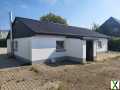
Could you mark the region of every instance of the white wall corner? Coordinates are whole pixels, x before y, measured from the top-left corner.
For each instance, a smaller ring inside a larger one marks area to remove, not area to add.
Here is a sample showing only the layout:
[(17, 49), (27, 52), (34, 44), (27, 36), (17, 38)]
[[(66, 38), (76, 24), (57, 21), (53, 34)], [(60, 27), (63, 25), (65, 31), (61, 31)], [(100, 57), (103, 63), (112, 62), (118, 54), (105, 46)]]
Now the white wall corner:
[(82, 57), (85, 61), (86, 59), (86, 40), (82, 40), (82, 50), (83, 54)]

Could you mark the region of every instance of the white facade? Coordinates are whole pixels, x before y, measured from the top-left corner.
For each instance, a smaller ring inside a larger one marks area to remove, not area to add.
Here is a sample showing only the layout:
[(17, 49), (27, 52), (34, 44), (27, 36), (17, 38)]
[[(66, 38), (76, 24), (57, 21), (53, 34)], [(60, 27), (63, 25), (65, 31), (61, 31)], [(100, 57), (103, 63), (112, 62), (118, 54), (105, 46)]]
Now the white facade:
[[(38, 35), (40, 36), (36, 36), (28, 38), (18, 38), (14, 40), (18, 42), (18, 50), (14, 52), (15, 55), (31, 61), (33, 62), (47, 59), (52, 58), (50, 59), (54, 58), (67, 56), (72, 57), (83, 59), (86, 59), (86, 40), (77, 39), (73, 38), (67, 38), (60, 36), (54, 36), (42, 35)], [(102, 42), (103, 46), (102, 48), (98, 48), (97, 45), (97, 41), (94, 41), (94, 56), (96, 56), (96, 53), (99, 52), (103, 52), (107, 51), (107, 39), (100, 39)], [(64, 45), (65, 51), (60, 52), (56, 52), (56, 41), (64, 41)], [(10, 42), (11, 41), (7, 40), (7, 48), (9, 54), (10, 51)]]
[(13, 40), (18, 42), (18, 50), (14, 51), (15, 55), (17, 55), (18, 56), (26, 59), (29, 60), (31, 59), (31, 44), (30, 40), (32, 39), (29, 38), (21, 38)]
[(67, 39), (66, 40), (66, 55), (69, 56), (78, 58), (82, 58), (85, 59), (86, 57), (86, 41), (84, 40), (77, 39), (69, 38)]
[(7, 53), (9, 54), (11, 51), (10, 39), (7, 39)]
[[(86, 42), (84, 40), (76, 39), (62, 37), (56, 36), (35, 36), (37, 37), (32, 37), (31, 41), (32, 45), (32, 61), (44, 60), (45, 59), (52, 58), (50, 59), (55, 58), (67, 56), (78, 58), (83, 59), (81, 58), (86, 58)], [(56, 41), (64, 41), (64, 43), (65, 51), (60, 52), (56, 52)]]
[[(97, 47), (97, 52), (107, 52), (108, 50), (108, 40), (106, 39), (100, 38), (100, 39), (96, 41), (96, 46), (97, 46), (96, 49)], [(98, 46), (98, 42), (97, 41), (100, 41), (102, 45), (102, 48), (99, 48)]]
[[(31, 60), (31, 41), (30, 43), (31, 39), (29, 38), (17, 38), (19, 39), (14, 39), (14, 43), (16, 40), (18, 42), (18, 46), (17, 50), (14, 51), (14, 54), (19, 57), (23, 58), (27, 61), (24, 62), (29, 62), (26, 60)], [(11, 48), (10, 41), (11, 40), (7, 40), (7, 52), (10, 53), (11, 51), (10, 46)]]
[(66, 52), (65, 51), (61, 52), (56, 52), (56, 41), (65, 41), (65, 37), (51, 36), (35, 36), (37, 37), (32, 37), (31, 40), (32, 48), (31, 46), (32, 52), (32, 61), (44, 60), (45, 59), (51, 58), (62, 57), (66, 55)]

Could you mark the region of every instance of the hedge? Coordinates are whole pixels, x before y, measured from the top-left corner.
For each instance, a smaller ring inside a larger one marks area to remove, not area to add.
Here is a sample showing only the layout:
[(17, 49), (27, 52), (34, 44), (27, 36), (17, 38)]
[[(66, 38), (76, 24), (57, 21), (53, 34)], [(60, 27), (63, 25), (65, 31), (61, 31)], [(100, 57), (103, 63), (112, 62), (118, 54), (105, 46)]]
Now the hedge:
[(0, 39), (0, 47), (7, 47), (7, 40), (5, 39)]
[(109, 40), (108, 45), (108, 49), (114, 51), (120, 51), (120, 38), (111, 38), (113, 39)]

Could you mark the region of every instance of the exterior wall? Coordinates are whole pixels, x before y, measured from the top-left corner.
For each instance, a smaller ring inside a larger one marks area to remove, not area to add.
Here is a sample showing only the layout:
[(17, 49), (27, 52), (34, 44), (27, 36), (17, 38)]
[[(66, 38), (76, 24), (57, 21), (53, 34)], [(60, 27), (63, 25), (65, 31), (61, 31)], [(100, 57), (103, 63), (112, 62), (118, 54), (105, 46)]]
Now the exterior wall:
[(31, 60), (31, 45), (30, 38), (17, 38), (19, 39), (15, 39), (13, 40), (18, 42), (18, 47), (17, 51), (14, 51), (14, 54), (19, 57), (27, 61), (24, 62), (27, 62)]
[[(13, 52), (15, 55), (23, 58), (27, 60), (31, 60), (33, 62), (48, 59), (57, 58), (67, 56), (72, 57), (80, 59), (78, 60), (85, 59), (86, 57), (86, 41), (78, 39), (67, 38), (63, 37), (55, 36), (46, 36), (40, 35), (42, 36), (36, 36), (29, 38), (20, 38), (13, 40), (18, 42), (18, 50)], [(64, 43), (65, 51), (60, 52), (56, 52), (56, 41), (64, 41)], [(8, 52), (10, 52), (10, 42), (8, 39), (7, 42)]]
[(61, 52), (56, 52), (56, 42), (57, 40), (62, 41), (66, 40), (65, 39), (65, 37), (53, 36), (41, 36), (43, 35), (39, 36), (32, 37), (31, 41), (32, 45), (32, 61), (34, 62), (35, 61), (42, 60), (50, 58), (55, 58), (62, 57), (66, 55), (66, 52), (65, 51)]
[[(18, 42), (18, 50), (13, 52), (15, 53), (14, 54), (19, 57), (26, 59), (26, 61), (28, 60), (33, 62), (38, 61), (42, 61), (48, 59), (57, 58), (66, 56), (70, 57), (77, 58), (78, 61), (81, 61), (86, 62), (86, 40), (83, 40), (71, 38), (67, 38), (59, 36), (52, 36), (42, 35), (38, 35), (40, 36), (36, 36), (28, 38), (20, 38), (13, 40)], [(106, 52), (107, 50), (107, 46), (108, 40), (106, 39), (98, 39), (102, 41), (102, 48), (98, 48), (97, 45), (98, 47), (97, 41), (99, 40), (94, 40), (94, 57), (96, 57), (96, 53), (99, 52)], [(64, 41), (64, 43), (65, 51), (60, 52), (56, 52), (56, 41)], [(7, 40), (7, 50), (9, 54), (10, 51), (10, 40)]]
[(93, 47), (94, 51), (93, 49), (94, 53), (93, 56), (96, 57), (97, 55), (97, 41), (95, 39), (93, 42)]
[(69, 56), (79, 58), (86, 59), (86, 41), (85, 40), (75, 39), (69, 38), (67, 39), (66, 40), (66, 52), (67, 50), (66, 55)]
[[(86, 59), (86, 41), (78, 39), (67, 38), (63, 37), (55, 36), (41, 36), (43, 35), (39, 36), (32, 37), (31, 41), (32, 45), (32, 62), (38, 61), (42, 61), (46, 59), (49, 59), (62, 57), (66, 56), (76, 58), (80, 61), (83, 59)], [(61, 52), (56, 52), (56, 41), (64, 41), (64, 43), (65, 51)]]
[(100, 38), (99, 41), (103, 42), (102, 43), (102, 48), (99, 48), (98, 45), (97, 41), (98, 41), (97, 39), (96, 43), (96, 48), (98, 53), (101, 52), (107, 52), (108, 50), (108, 41), (109, 40), (105, 39)]
[(11, 51), (10, 39), (8, 39), (7, 42), (7, 53), (8, 55)]

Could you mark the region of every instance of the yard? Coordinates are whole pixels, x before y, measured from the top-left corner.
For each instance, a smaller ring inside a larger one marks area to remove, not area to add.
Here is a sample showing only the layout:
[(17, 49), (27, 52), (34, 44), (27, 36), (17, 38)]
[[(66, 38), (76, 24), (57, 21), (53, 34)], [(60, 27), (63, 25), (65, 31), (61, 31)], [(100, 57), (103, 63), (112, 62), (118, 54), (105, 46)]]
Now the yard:
[[(82, 65), (83, 64), (62, 64), (52, 65), (40, 64), (36, 64), (29, 66), (23, 66), (14, 68), (0, 69), (0, 90), (109, 90), (110, 88), (110, 81), (113, 80), (120, 80), (120, 58), (118, 57), (117, 57), (110, 60), (102, 61), (98, 62), (94, 62)], [(7, 59), (6, 56), (3, 56), (2, 59)]]

